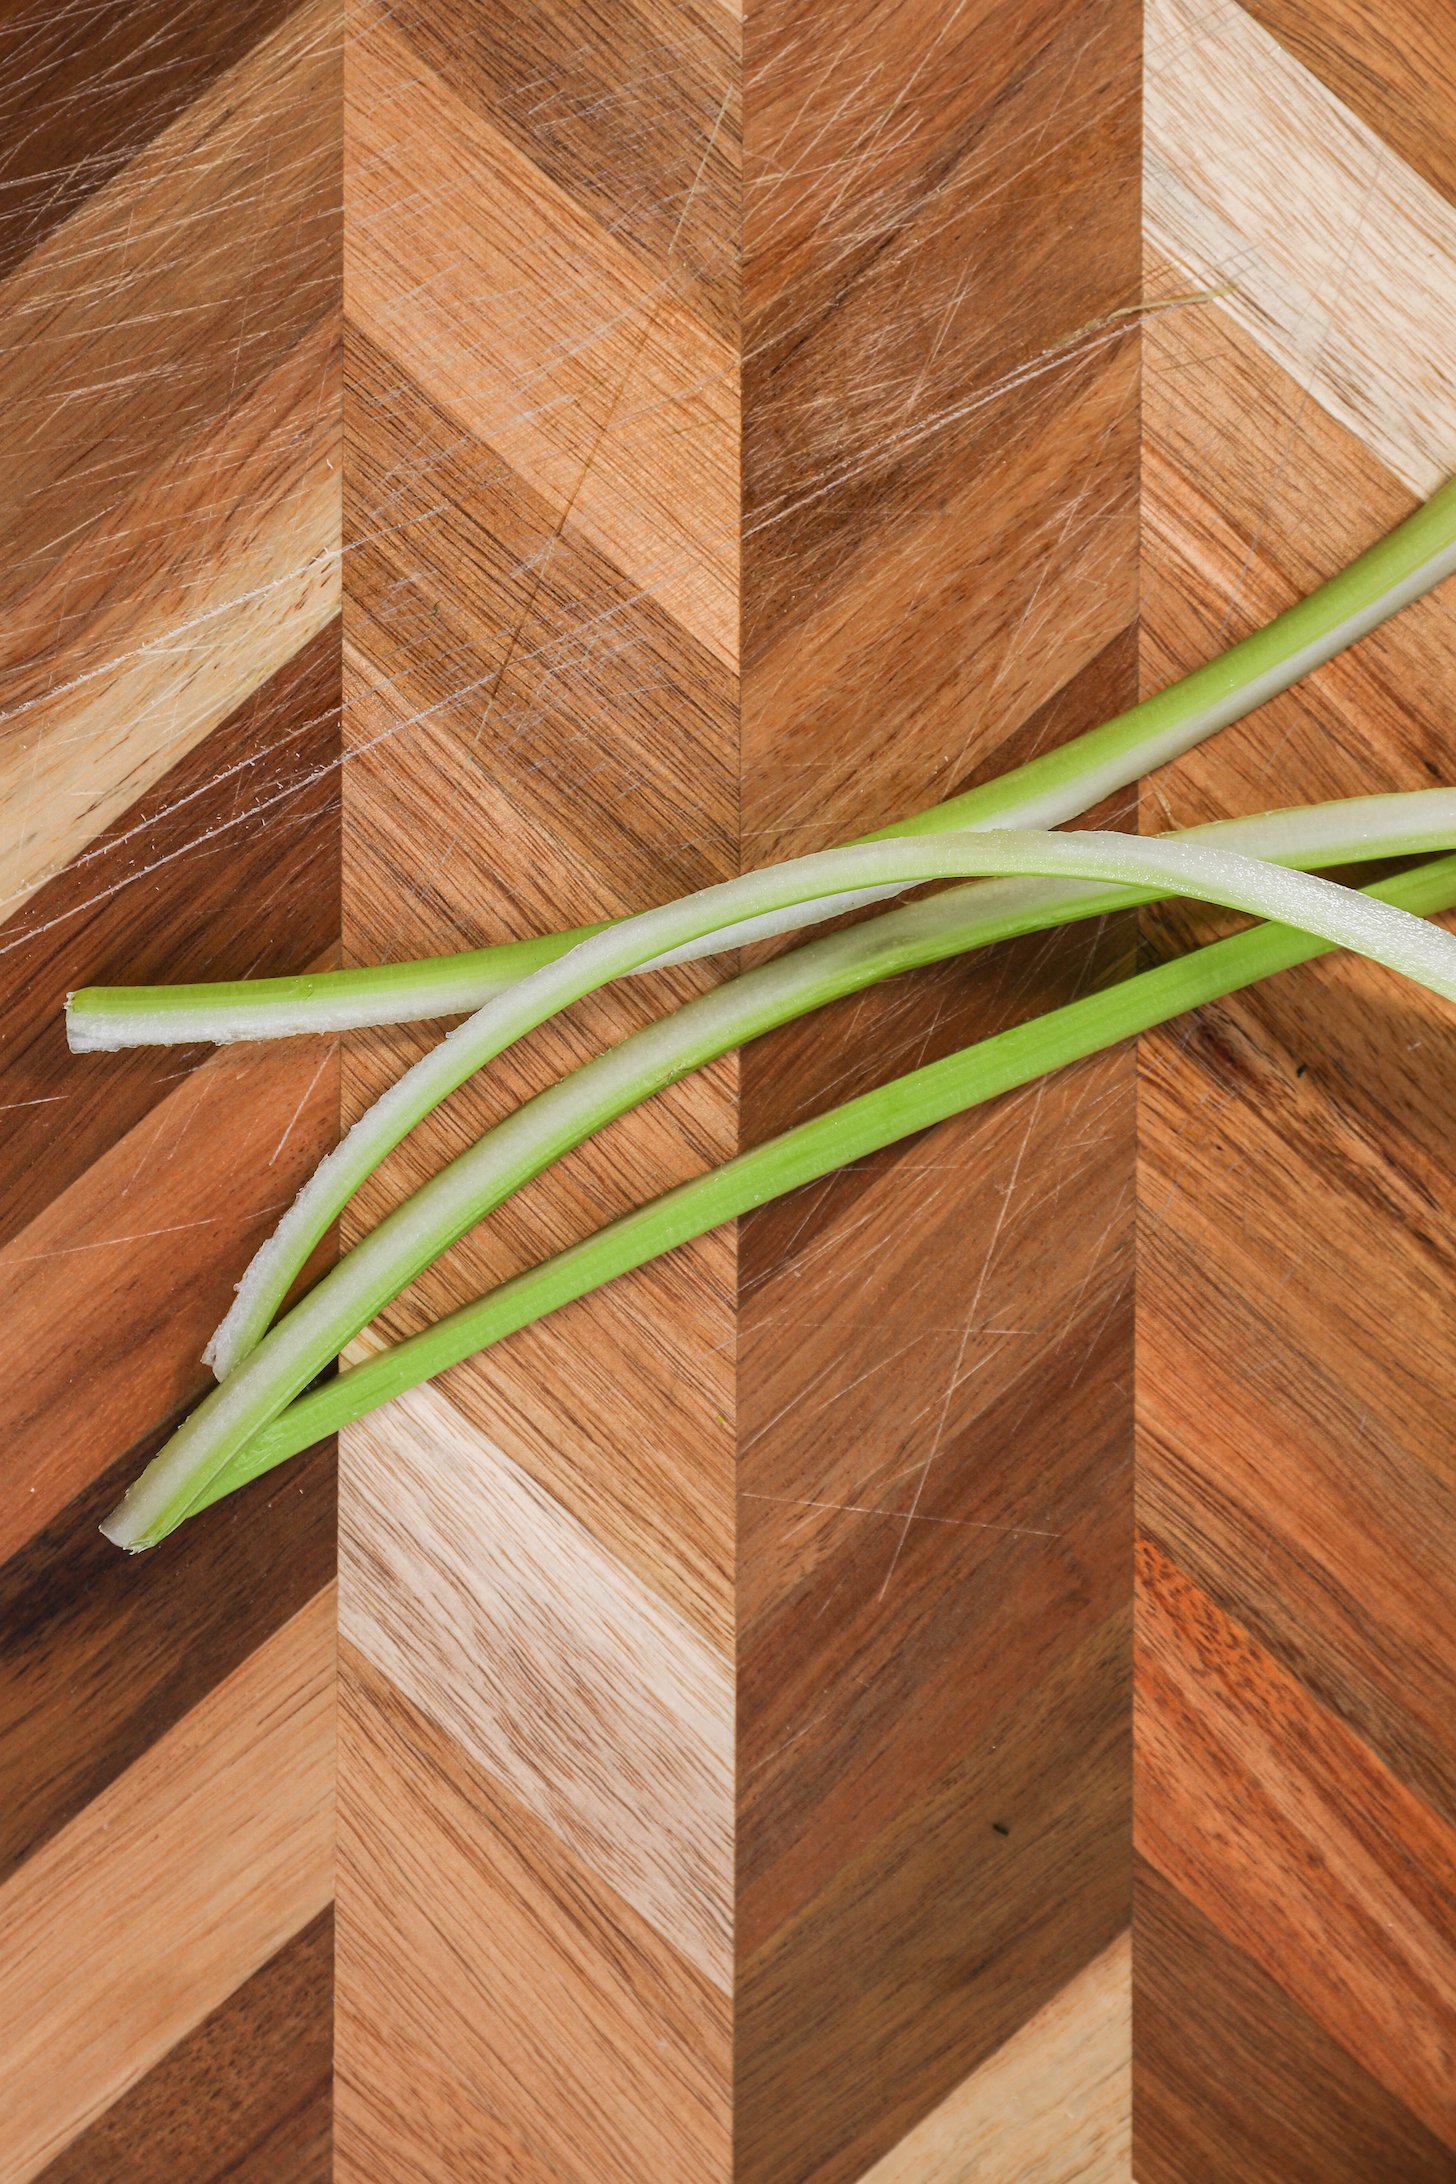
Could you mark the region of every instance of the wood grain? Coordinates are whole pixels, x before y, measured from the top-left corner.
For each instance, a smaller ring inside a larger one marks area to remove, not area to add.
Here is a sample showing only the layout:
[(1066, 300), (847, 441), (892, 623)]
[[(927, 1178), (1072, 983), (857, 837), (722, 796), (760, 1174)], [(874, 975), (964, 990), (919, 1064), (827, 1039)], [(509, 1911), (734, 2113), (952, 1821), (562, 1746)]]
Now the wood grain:
[[(737, 869), (737, 31), (717, 6), (508, 9), (485, 38), (464, 10), (428, 3), (352, 10), (347, 60), (345, 950), (358, 959), (461, 946), (643, 906)], [(340, 1508), (347, 1720), (339, 1774), (339, 2173), (354, 2178), (725, 2179), (729, 2176), (731, 1916), (733, 1244), (721, 1236), (452, 1375), (404, 1411), (344, 1437)], [(468, 1238), (388, 1312), (378, 1334), (409, 1329), (734, 1147), (736, 1069), (725, 1063), (632, 1119)], [(696, 966), (574, 1012), (449, 1100), (360, 1197), (351, 1234), (521, 1097), (719, 974)], [(430, 1036), (407, 1030), (346, 1042), (344, 1110), (352, 1115)]]
[(731, 1982), (731, 1690), (726, 1663), (597, 1545), (591, 1534), (433, 1389), (419, 1390), (352, 1434), (348, 1483), (354, 1519), (341, 1564), (344, 1634), (401, 1692), (432, 1718), (719, 1987)]
[[(350, 316), (470, 433), (495, 449), (520, 477), (716, 655), (732, 663), (737, 647), (736, 358), (639, 259), (402, 41), (381, 9), (360, 8), (351, 29), (348, 81), (351, 218), (369, 246), (349, 254), (348, 293)], [(482, 294), (510, 297), (509, 307), (492, 313), (483, 340), (477, 301)], [(726, 115), (730, 85), (720, 81), (718, 115), (708, 118), (706, 156)], [(704, 30), (687, 16), (678, 30), (684, 44), (703, 46)], [(683, 493), (683, 437), (691, 444), (692, 494)], [(711, 59), (721, 80), (729, 51), (715, 41)], [(410, 296), (407, 326), (400, 322), (403, 292)]]
[(1452, 142), (1451, 115), (1456, 98), (1456, 62), (1441, 9), (1423, 0), (1390, 0), (1376, 13), (1344, 0), (1326, 0), (1315, 10), (1289, 0), (1252, 0), (1247, 9), (1352, 112), (1372, 128), (1398, 158), (1432, 185), (1450, 203), (1456, 203), (1456, 152)]
[(205, 2184), (313, 2184), (331, 2174), (333, 1915), (321, 1912), (40, 2173), (44, 2184), (83, 2184), (101, 2174), (116, 2184), (146, 2184), (161, 2172)]
[[(6, 1345), (12, 1368), (2, 1384), (7, 1442), (22, 1453), (26, 1489), (0, 1516), (0, 1547), (11, 1552), (53, 1519), (100, 1470), (175, 1419), (209, 1381), (199, 1356), (238, 1273), (325, 1148), (335, 1127), (328, 1059), (283, 1048), (225, 1050), (193, 1072), (26, 1226), (0, 1254), (7, 1290)], [(117, 1298), (126, 1302), (125, 1341), (118, 1338)], [(49, 1331), (64, 1326), (64, 1345)]]
[(1250, 2177), (1276, 2176), (1290, 2184), (1361, 2184), (1387, 2177), (1412, 2184), (1441, 2184), (1452, 2175), (1452, 2150), (1433, 2135), (1272, 1979), (1153, 1868), (1139, 1870), (1135, 1894), (1139, 1946), (1133, 2046), (1140, 2157), (1149, 2175), (1206, 2178), (1209, 2184), (1245, 2184)]
[[(1350, 962), (1327, 961), (830, 1179), (550, 1320), (350, 1434), (342, 1468), (338, 1958), (332, 1963), (334, 1492), (327, 1448), (135, 1563), (105, 1549), (95, 1519), (204, 1384), (197, 1353), (250, 1249), (335, 1130), (435, 1036), (427, 1027), (250, 1053), (67, 1056), (56, 1003), (93, 978), (241, 975), (435, 951), (624, 912), (885, 821), (1065, 740), (1257, 626), (1347, 560), (1456, 466), (1456, 108), (1441, 8), (1180, 0), (752, 0), (502, 0), (486, 20), (452, 0), (253, 0), (223, 8), (13, 8), (0, 28), (0, 383), (9, 427), (0, 468), (0, 1252), (11, 1489), (0, 1508), (0, 1980), (9, 2046), (3, 2176), (607, 2184), (1044, 2184), (1129, 2177), (1153, 2184), (1376, 2184), (1456, 2175), (1453, 1369), (1450, 1011)], [(1221, 929), (1216, 915), (1169, 908), (898, 981), (712, 1067), (531, 1186), (390, 1308), (360, 1354), (791, 1121)], [(1146, 829), (1452, 777), (1456, 603), (1449, 588), (1094, 820)], [(700, 964), (594, 999), (460, 1090), (359, 1197), (350, 1235), (539, 1085), (725, 974)], [(1142, 1536), (1131, 1676), (1133, 1454)], [(1134, 1777), (1142, 1861), (1128, 1947)]]
[[(1442, 2141), (1456, 2150), (1456, 1940), (1449, 1913), (1456, 1885), (1456, 1833), (1393, 1779), (1358, 1738), (1315, 1702), (1148, 1541), (1140, 1548), (1138, 1844), (1149, 1860)], [(1186, 1826), (1190, 1805), (1201, 1814), (1196, 1836)]]
[[(1450, 1079), (1456, 1056), (1447, 1012), (1360, 965), (1317, 964), (1142, 1042), (1139, 1085), (1138, 1500), (1145, 1537), (1140, 1590), (1136, 1813), (1148, 1862), (1134, 1920), (1135, 2163), (1146, 2184), (1188, 2179), (1425, 2176), (1451, 2173), (1450, 1830), (1455, 1813), (1450, 1738), (1456, 1634), (1447, 1579), (1453, 1544)], [(1195, 22), (1160, 1), (1149, 30), (1148, 292), (1172, 293), (1193, 277), (1230, 288), (1206, 306), (1152, 319), (1144, 329), (1142, 674), (1152, 689), (1275, 613), (1407, 511), (1415, 488), (1456, 467), (1456, 426), (1444, 328), (1456, 265), (1444, 178), (1456, 128), (1436, 67), (1413, 104), (1403, 89), (1422, 42), (1326, 0), (1298, 26), (1278, 7), (1254, 10), (1284, 44), (1233, 8)], [(1451, 778), (1456, 611), (1448, 586), (1289, 694), (1152, 780), (1141, 798), (1143, 827)], [(1144, 917), (1147, 944), (1160, 955), (1219, 922), (1181, 910)]]
[(1456, 204), (1388, 150), (1381, 138), (1236, 4), (1206, 12), (1188, 0), (1148, 0), (1146, 217), (1149, 242), (1191, 287), (1224, 289), (1223, 306), (1312, 397), (1362, 439), (1402, 483), (1424, 496), (1450, 474), (1456, 410)]
[(0, 1238), (7, 1485), (0, 1522), (0, 1769), (6, 2176), (245, 2176), (322, 2184), (330, 2165), (333, 1453), (325, 1448), (258, 1496), (141, 1561), (109, 1554), (96, 1525), (205, 1383), (198, 1352), (252, 1245), (337, 1127), (338, 1058), (316, 1042), (243, 1058), (190, 1050), (71, 1058), (60, 1012), (67, 990), (100, 979), (235, 976), (332, 962), (339, 928), (339, 19), (330, 5), (142, 6), (12, 7), (0, 29), (5, 126), (0, 214), (0, 374), (8, 425), (0, 469), (0, 1132)]
[(0, 1892), (6, 1959), (0, 2005), (6, 2048), (7, 2127), (3, 2175), (16, 2183), (34, 2175), (324, 1908), (332, 1890), (334, 1597), (327, 1586), (16, 1873)]
[(1073, 2184), (1122, 2184), (1130, 2173), (1130, 2104), (1125, 2083), (1130, 2050), (1130, 1946), (1125, 1936), (1095, 1959), (868, 2172), (863, 2184)]
[(342, 1682), (339, 1927), (338, 2119), (340, 2172), (380, 2183), (439, 2176), (556, 2177), (633, 2184), (645, 2174), (677, 2184), (728, 2173), (727, 2010), (723, 1996), (572, 1851), (363, 1658), (346, 1649)]
[[(329, 377), (338, 353), (328, 314), (337, 299), (336, 21), (323, 1), (295, 12), (218, 79), (0, 283), (0, 389), (13, 424), (0, 517), (4, 553), (0, 789), (17, 822), (7, 830), (0, 893), (9, 912), (327, 623), (338, 608), (338, 479), (328, 460), (338, 412)], [(163, 248), (166, 238), (193, 232), (193, 251)]]
[[(873, 2167), (1126, 1928), (1131, 1078), (1116, 1058), (837, 1177), (743, 1224), (739, 1302), (739, 1942), (735, 2116), (739, 2177), (850, 2179)], [(1136, 615), (1136, 346), (1115, 314), (1137, 293), (1137, 13), (1097, 3), (1012, 9), (750, 9), (746, 124), (743, 841), (750, 858), (815, 849), (946, 794), (1125, 703), (1135, 666), (1122, 634)], [(1066, 952), (1015, 950), (840, 1008), (748, 1052), (740, 1129), (749, 1141), (1124, 968), (1127, 929), (1084, 936)], [(1037, 2160), (1032, 2115), (1014, 2160)], [(995, 279), (1014, 247), (1025, 280)]]
[[(0, 905), (10, 914), (132, 805), (133, 801), (332, 622), (338, 613), (338, 488), (330, 453), (336, 437), (338, 326), (326, 320), (309, 334), (223, 428), (160, 469), (39, 578), (14, 608), (0, 640), (20, 669), (4, 679), (5, 730), (0, 788), (20, 822), (0, 864)], [(194, 552), (178, 581), (178, 538)]]
[(291, 659), (0, 928), (0, 1070), (8, 1157), (0, 1188), (0, 1238), (7, 1240), (111, 1143), (150, 1112), (206, 1050), (136, 1050), (74, 1063), (56, 1000), (88, 982), (265, 975), (330, 961), (338, 945), (340, 631), (336, 621)]
[(7, 145), (5, 209), (0, 224), (0, 265), (6, 273), (183, 111), (187, 104), (276, 27), (287, 11), (287, 0), (243, 0), (223, 11), (205, 5), (138, 4), (138, 0), (110, 0), (110, 4), (79, 9), (17, 6), (7, 9), (0, 39), (0, 121)]

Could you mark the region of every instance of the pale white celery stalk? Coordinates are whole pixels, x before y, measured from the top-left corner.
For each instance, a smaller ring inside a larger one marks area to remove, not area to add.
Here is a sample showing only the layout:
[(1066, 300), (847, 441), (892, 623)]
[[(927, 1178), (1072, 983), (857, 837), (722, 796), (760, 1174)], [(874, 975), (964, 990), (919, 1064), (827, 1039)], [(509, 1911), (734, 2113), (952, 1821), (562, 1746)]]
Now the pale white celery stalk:
[[(1106, 723), (976, 789), (878, 831), (870, 840), (993, 826), (1051, 827), (1061, 824), (1260, 706), (1456, 572), (1456, 484), (1454, 479), (1350, 565), (1302, 601), (1207, 665)], [(67, 1035), (76, 1052), (194, 1041), (225, 1042), (457, 1015), (478, 1007), (508, 984), (559, 957), (598, 927), (411, 963), (225, 984), (81, 989), (67, 999)], [(846, 894), (739, 922), (706, 942), (723, 950), (852, 908)]]
[[(372, 1143), (391, 1142), (433, 1103), (434, 1089), (459, 1064), (446, 1050), (457, 1044), (475, 1069), (558, 1010), (643, 961), (749, 916), (859, 888), (981, 874), (1037, 873), (1184, 894), (1283, 923), (1364, 954), (1456, 1000), (1456, 939), (1370, 896), (1203, 843), (1177, 842), (1094, 832), (1063, 834), (994, 830), (915, 841), (896, 839), (792, 861), (722, 885), (605, 930), (488, 1004), (417, 1065), (363, 1119), (338, 1151), (345, 1161), (373, 1164)], [(247, 1441), (273, 1418), (393, 1296), (542, 1163), (527, 1110), (521, 1110), (415, 1192), (322, 1279), (184, 1422), (102, 1526), (115, 1543), (136, 1551), (164, 1536)]]
[[(842, 993), (884, 971), (860, 973), (908, 946), (955, 953), (1045, 925), (1065, 923), (1150, 899), (1149, 892), (1090, 882), (1018, 877), (974, 884), (895, 912), (732, 982), (640, 1034), (597, 1065), (614, 1089), (613, 1115), (776, 1022), (821, 1004), (826, 974)], [(206, 1347), (205, 1360), (222, 1380), (262, 1338), (310, 1254), (376, 1165), (424, 1115), (418, 1092), (382, 1099), (311, 1178), (243, 1274), (233, 1305)], [(1429, 790), (1280, 811), (1191, 829), (1172, 839), (1208, 843), (1291, 867), (1343, 864), (1456, 846), (1456, 790)], [(451, 1035), (429, 1060), (430, 1106), (456, 1089), (475, 1068), (468, 1043)], [(579, 1089), (575, 1095), (581, 1116), (597, 1112)], [(934, 959), (924, 951), (895, 967)], [(780, 1013), (762, 1021), (769, 1004)]]

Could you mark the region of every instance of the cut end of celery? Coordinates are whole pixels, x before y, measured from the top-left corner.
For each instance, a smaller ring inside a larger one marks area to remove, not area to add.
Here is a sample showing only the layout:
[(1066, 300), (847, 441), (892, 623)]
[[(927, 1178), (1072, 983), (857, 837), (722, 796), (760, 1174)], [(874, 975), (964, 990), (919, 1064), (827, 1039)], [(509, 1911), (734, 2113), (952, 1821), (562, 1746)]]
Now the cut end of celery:
[(134, 1516), (128, 1506), (131, 1498), (128, 1494), (102, 1521), (98, 1529), (110, 1542), (131, 1554), (142, 1553), (152, 1542), (138, 1536)]
[(86, 999), (84, 990), (67, 993), (64, 1004), (64, 1019), (67, 1044), (70, 1052), (74, 1054), (96, 1051), (112, 1051), (115, 1043), (107, 1037), (103, 1027), (73, 1013), (76, 1003), (80, 1000), (84, 1010)]

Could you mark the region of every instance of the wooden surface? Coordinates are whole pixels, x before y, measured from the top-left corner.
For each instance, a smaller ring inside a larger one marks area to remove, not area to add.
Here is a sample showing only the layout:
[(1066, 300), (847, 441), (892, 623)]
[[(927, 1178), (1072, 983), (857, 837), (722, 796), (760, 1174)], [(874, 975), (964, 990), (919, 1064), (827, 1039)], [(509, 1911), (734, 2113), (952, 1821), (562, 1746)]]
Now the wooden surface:
[(95, 8), (6, 7), (0, 27), (0, 394), (7, 422), (0, 468), (0, 1131), (0, 1346), (6, 1489), (0, 1500), (0, 2027), (0, 2175), (310, 2184), (329, 2173), (335, 1513), (332, 1451), (319, 1451), (261, 1493), (255, 1515), (219, 1508), (168, 1556), (125, 1562), (97, 1534), (98, 1519), (207, 1382), (199, 1351), (246, 1258), (334, 1134), (339, 1100), (337, 1058), (317, 1042), (256, 1054), (183, 1050), (70, 1060), (59, 1004), (89, 978), (231, 976), (333, 961), (339, 933), (339, 24), (329, 7), (130, 5)]
[[(1128, 1713), (1133, 1073), (1121, 1053), (895, 1149), (742, 1224), (739, 1284), (737, 2175), (747, 2184), (858, 2178), (1114, 1946), (1129, 1917)], [(1037, 8), (757, 8), (748, 14), (745, 200), (743, 852), (751, 860), (820, 848), (949, 794), (1103, 717), (1136, 695), (1137, 336), (1122, 311), (1138, 297), (1138, 15), (1122, 0)], [(745, 1142), (1129, 969), (1134, 934), (1122, 924), (1083, 930), (1053, 957), (1034, 942), (845, 1003), (745, 1056), (740, 1127)], [(1031, 2110), (1009, 2122), (1001, 2166), (1035, 2173)], [(1098, 2119), (1077, 2156), (1091, 2176), (1117, 2173)]]
[[(459, 947), (634, 909), (737, 869), (738, 205), (737, 29), (721, 3), (506, 9), (487, 37), (468, 11), (433, 0), (390, 9), (364, 2), (350, 12), (347, 62), (344, 947), (350, 960)], [(728, 2178), (733, 1976), (733, 1237), (709, 1239), (345, 1434), (342, 1447), (337, 2084), (340, 2171), (364, 2179), (566, 2176), (606, 2184)], [(385, 1331), (406, 1331), (734, 1147), (736, 1070), (725, 1063), (633, 1118), (466, 1240), (385, 1317)], [(387, 1165), (350, 1216), (350, 1234), (523, 1096), (717, 974), (697, 969), (602, 997), (463, 1088)], [(417, 1029), (347, 1042), (343, 1100), (350, 1115), (433, 1036)]]
[[(1456, 2174), (1456, 1967), (1452, 1963), (1456, 1683), (1453, 1246), (1452, 1079), (1456, 1040), (1449, 1010), (1347, 961), (1311, 966), (1142, 1044), (1139, 1068), (1137, 1834), (1146, 1869), (1134, 1923), (1135, 2145), (1142, 2184), (1197, 2178), (1412, 2177)], [(1148, 17), (1146, 229), (1150, 294), (1235, 282), (1217, 309), (1157, 318), (1144, 334), (1142, 657), (1150, 689), (1278, 610), (1456, 468), (1456, 96), (1451, 41), (1412, 108), (1405, 87), (1444, 10), (1395, 10), (1383, 44), (1360, 9), (1205, 11), (1157, 0)], [(1310, 682), (1159, 776), (1142, 795), (1144, 828), (1284, 803), (1452, 779), (1456, 755), (1456, 599), (1450, 585)], [(1153, 949), (1207, 926), (1182, 914), (1145, 919)]]
[[(136, 1562), (100, 1541), (95, 1521), (201, 1386), (198, 1351), (255, 1241), (335, 1132), (431, 1035), (419, 1028), (259, 1051), (67, 1058), (58, 999), (95, 978), (217, 976), (447, 949), (626, 910), (886, 821), (1077, 732), (1267, 619), (1456, 470), (1456, 68), (1445, 0), (1192, 7), (1183, 0), (749, 0), (504, 0), (485, 17), (453, 0), (253, 0), (230, 8), (11, 9), (1, 18), (0, 377), (9, 422), (0, 495), (0, 1270), (5, 1284), (0, 1592), (0, 2177), (546, 2184), (1401, 2184), (1456, 2175), (1456, 1672), (1450, 1011), (1350, 962), (1323, 963), (887, 1153), (644, 1271), (357, 1427), (325, 1449)], [(367, 1349), (785, 1123), (1217, 929), (1183, 910), (1017, 944), (841, 1005), (680, 1086), (523, 1193), (397, 1303)], [(1144, 828), (1454, 776), (1456, 601), (1452, 589), (1095, 818)], [(537, 1085), (724, 973), (696, 965), (599, 997), (447, 1102), (359, 1199), (350, 1235)]]

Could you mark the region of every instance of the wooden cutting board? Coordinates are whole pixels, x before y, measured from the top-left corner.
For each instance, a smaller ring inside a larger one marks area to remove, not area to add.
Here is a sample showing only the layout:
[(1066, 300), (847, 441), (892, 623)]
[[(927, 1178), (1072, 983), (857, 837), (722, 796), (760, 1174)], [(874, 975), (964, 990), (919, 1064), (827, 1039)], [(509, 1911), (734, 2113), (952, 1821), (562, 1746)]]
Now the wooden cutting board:
[[(321, 1449), (134, 1562), (100, 1541), (95, 1522), (204, 1385), (197, 1355), (251, 1249), (333, 1136), (432, 1034), (69, 1059), (56, 1008), (82, 981), (222, 976), (437, 952), (628, 910), (885, 822), (1078, 732), (1253, 628), (1347, 560), (1456, 466), (1456, 56), (1439, 0), (1190, 9), (1180, 0), (753, 2), (505, 0), (486, 15), (449, 0), (12, 14), (0, 210), (1, 570), (0, 1262), (7, 1306), (0, 1926), (1, 2178), (570, 2179), (585, 2184), (1113, 2184), (1185, 2181), (1439, 2179), (1455, 2170), (1453, 1389), (1451, 1012), (1363, 966), (1328, 961), (890, 1151), (616, 1285), (349, 1431)], [(1016, 944), (841, 1004), (674, 1089), (525, 1192), (391, 1308), (362, 1355), (730, 1151), (1216, 929), (1183, 909)], [(1144, 828), (1454, 777), (1456, 605), (1451, 588), (1095, 819)], [(359, 1198), (346, 1241), (521, 1097), (719, 977), (698, 965), (598, 997), (449, 1101)]]

